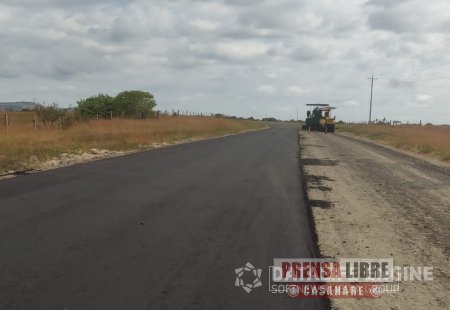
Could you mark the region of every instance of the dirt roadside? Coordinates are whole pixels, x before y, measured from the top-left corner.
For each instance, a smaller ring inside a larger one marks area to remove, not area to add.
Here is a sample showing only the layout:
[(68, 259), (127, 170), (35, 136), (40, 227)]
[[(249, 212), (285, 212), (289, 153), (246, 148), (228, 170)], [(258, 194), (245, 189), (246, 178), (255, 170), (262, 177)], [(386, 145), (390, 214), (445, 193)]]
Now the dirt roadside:
[(307, 191), (317, 232), (320, 251), (324, 257), (367, 258), (393, 258), (395, 266), (433, 266), (433, 278), (431, 282), (414, 282), (404, 281), (400, 283), (400, 292), (385, 295), (378, 299), (336, 299), (331, 302), (334, 309), (444, 309), (450, 304), (450, 272), (448, 268), (450, 249), (450, 168), (432, 163), (383, 146), (337, 134), (309, 133), (300, 131), (301, 156), (307, 184)]
[(270, 128), (267, 124), (266, 126), (256, 129), (245, 130), (237, 133), (225, 134), (212, 137), (205, 137), (199, 136), (177, 141), (154, 143), (150, 145), (141, 145), (138, 149), (125, 151), (103, 150), (99, 150), (94, 148), (88, 151), (77, 153), (79, 154), (64, 153), (47, 161), (41, 162), (38, 160), (36, 156), (33, 156), (28, 163), (29, 169), (22, 171), (8, 170), (10, 171), (0, 171), (0, 180), (5, 179), (12, 178), (18, 175), (36, 173), (42, 171), (54, 169), (104, 159), (127, 155), (134, 153), (167, 147), (181, 144), (190, 143), (207, 140), (242, 134), (254, 131), (263, 130)]

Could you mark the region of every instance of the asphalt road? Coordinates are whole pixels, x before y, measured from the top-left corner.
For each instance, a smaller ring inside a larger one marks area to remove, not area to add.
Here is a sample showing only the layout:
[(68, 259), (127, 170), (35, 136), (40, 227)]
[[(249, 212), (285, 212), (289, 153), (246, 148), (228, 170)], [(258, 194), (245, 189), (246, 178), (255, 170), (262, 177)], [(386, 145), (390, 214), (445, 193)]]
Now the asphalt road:
[[(316, 250), (304, 201), (298, 163), (298, 140), (295, 126), (280, 123), (271, 129), (150, 151), (18, 177), (0, 182), (0, 309), (278, 309), (327, 309), (326, 301), (289, 299), (286, 295), (269, 293), (268, 270), (274, 258), (291, 257), (314, 257)], [(234, 270), (247, 262), (263, 269), (262, 285), (248, 294), (241, 288), (236, 287)]]

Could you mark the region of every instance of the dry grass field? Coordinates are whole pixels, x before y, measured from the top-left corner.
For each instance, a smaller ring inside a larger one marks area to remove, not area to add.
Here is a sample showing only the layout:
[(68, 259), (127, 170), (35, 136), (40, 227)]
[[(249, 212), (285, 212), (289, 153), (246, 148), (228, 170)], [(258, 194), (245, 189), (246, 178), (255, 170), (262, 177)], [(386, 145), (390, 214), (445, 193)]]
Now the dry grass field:
[(336, 129), (341, 132), (347, 132), (355, 135), (364, 137), (401, 149), (412, 151), (416, 153), (430, 155), (444, 161), (450, 161), (450, 126), (431, 126), (409, 125), (392, 126), (386, 125), (358, 125), (340, 124)]
[(157, 119), (136, 120), (132, 119), (120, 119), (76, 122), (67, 129), (60, 130), (59, 126), (47, 128), (38, 123), (38, 129), (34, 129), (33, 112), (8, 112), (10, 123), (7, 133), (4, 121), (4, 112), (0, 112), (1, 121), (0, 132), (0, 171), (11, 170), (20, 170), (33, 168), (34, 162), (42, 162), (57, 157), (63, 153), (80, 154), (84, 152), (88, 152), (92, 149), (119, 151), (127, 151), (146, 148), (156, 143), (172, 143), (193, 138), (200, 139), (225, 135), (265, 127), (259, 122), (210, 117), (177, 116), (173, 117), (161, 117)]

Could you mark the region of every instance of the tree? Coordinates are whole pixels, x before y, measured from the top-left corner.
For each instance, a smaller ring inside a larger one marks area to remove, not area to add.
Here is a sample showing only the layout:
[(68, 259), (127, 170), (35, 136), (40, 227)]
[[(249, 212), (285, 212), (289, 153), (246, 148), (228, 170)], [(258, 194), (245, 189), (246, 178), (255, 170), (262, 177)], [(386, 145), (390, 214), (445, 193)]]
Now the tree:
[(41, 104), (37, 104), (39, 105), (36, 105), (35, 112), (38, 118), (43, 124), (46, 128), (50, 124), (53, 128), (57, 122), (58, 121), (65, 117), (66, 112), (62, 109), (58, 108), (58, 104), (52, 104), (54, 105), (46, 106)]
[(121, 115), (128, 117), (135, 117), (144, 118), (150, 116), (153, 112), (153, 108), (157, 105), (153, 95), (151, 93), (142, 91), (133, 90), (131, 91), (125, 91), (120, 93), (113, 99), (113, 103), (116, 114)]
[(98, 94), (100, 95), (90, 97), (86, 99), (83, 99), (77, 102), (78, 106), (78, 110), (82, 117), (91, 116), (96, 117), (94, 116), (108, 117), (113, 110), (114, 112), (114, 107), (113, 102), (114, 98), (106, 94)]

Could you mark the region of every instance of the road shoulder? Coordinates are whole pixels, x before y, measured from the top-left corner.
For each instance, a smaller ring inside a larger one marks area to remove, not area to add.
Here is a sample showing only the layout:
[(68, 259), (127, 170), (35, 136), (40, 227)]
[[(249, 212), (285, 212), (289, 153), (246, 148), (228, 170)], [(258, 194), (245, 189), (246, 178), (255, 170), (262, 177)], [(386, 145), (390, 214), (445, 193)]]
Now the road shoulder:
[(434, 165), (447, 168), (450, 168), (450, 162), (446, 162), (427, 154), (422, 154), (411, 151), (393, 147), (393, 146), (373, 140), (360, 136), (355, 135), (347, 132), (339, 132), (334, 134), (336, 135), (368, 143), (376, 145), (380, 147), (385, 148), (392, 151), (421, 160), (426, 161)]
[(192, 138), (168, 142), (154, 143), (150, 145), (144, 145), (137, 149), (125, 151), (104, 150), (92, 149), (87, 152), (83, 152), (78, 154), (68, 153), (64, 153), (47, 161), (41, 162), (35, 160), (30, 163), (30, 169), (19, 171), (12, 170), (6, 171), (0, 171), (0, 180), (12, 178), (19, 175), (28, 174), (70, 166), (85, 163), (111, 158), (129, 155), (135, 153), (148, 151), (183, 144), (192, 143), (209, 140), (217, 139), (263, 130), (271, 128), (267, 125), (261, 128), (245, 130), (235, 133), (220, 135), (212, 137), (192, 137)]
[(354, 299), (332, 300), (332, 306), (336, 309), (414, 309), (440, 309), (449, 304), (450, 300), (446, 293), (449, 289), (448, 257), (449, 215), (447, 208), (450, 204), (450, 176), (439, 170), (427, 172), (428, 167), (420, 167), (420, 163), (410, 161), (408, 157), (385, 151), (381, 148), (374, 148), (346, 137), (329, 134), (300, 132), (300, 145), (307, 195), (315, 223), (321, 255), (325, 257), (342, 258), (393, 258), (396, 266), (434, 266), (434, 282), (402, 282), (398, 293), (386, 295), (379, 299), (358, 300)]

